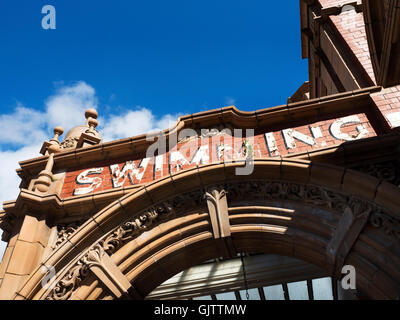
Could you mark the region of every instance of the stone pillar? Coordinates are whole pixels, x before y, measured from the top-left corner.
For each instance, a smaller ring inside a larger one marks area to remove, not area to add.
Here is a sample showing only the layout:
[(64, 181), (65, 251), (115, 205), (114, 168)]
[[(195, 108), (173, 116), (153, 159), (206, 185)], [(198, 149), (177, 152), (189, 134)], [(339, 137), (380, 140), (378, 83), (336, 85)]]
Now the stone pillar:
[(48, 241), (51, 229), (47, 225), (45, 220), (31, 215), (27, 215), (22, 219), (22, 223), (15, 226), (15, 233), (10, 239), (0, 269), (0, 274), (3, 278), (0, 287), (0, 300), (13, 298), (15, 294), (33, 271), (40, 263)]

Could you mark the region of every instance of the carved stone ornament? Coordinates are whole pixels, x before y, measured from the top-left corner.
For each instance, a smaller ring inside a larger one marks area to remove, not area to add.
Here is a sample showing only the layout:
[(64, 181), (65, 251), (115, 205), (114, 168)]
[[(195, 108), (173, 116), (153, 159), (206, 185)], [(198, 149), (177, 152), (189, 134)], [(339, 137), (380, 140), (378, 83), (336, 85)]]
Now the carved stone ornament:
[(382, 180), (400, 187), (400, 166), (397, 160), (390, 160), (392, 161), (379, 162), (381, 163), (368, 164), (358, 167), (354, 168), (354, 169), (362, 172), (377, 178), (378, 179)]
[(9, 237), (14, 227), (16, 220), (17, 220), (16, 217), (3, 211), (4, 212), (0, 212), (0, 227), (3, 231), (2, 238), (2, 240), (7, 242), (9, 241)]
[[(367, 219), (372, 226), (378, 228), (383, 228), (385, 232), (397, 241), (400, 239), (400, 234), (399, 230), (400, 222), (387, 215), (380, 207), (373, 203), (351, 196), (340, 193), (317, 186), (289, 182), (275, 181), (246, 181), (226, 184), (221, 192), (217, 194), (218, 198), (229, 195), (228, 202), (243, 200), (247, 201), (264, 199), (265, 200), (276, 200), (297, 201), (317, 207), (327, 208), (338, 212), (342, 214), (346, 211), (352, 214), (354, 219)], [(86, 254), (75, 263), (49, 294), (47, 299), (56, 300), (63, 300), (68, 299), (87, 275), (90, 266), (99, 262), (102, 254), (106, 253), (110, 256), (126, 243), (158, 223), (189, 211), (196, 207), (205, 206), (205, 199), (215, 201), (216, 192), (205, 194), (200, 190), (180, 195), (151, 207), (131, 219), (124, 222), (118, 227), (106, 235), (90, 248)]]
[(77, 139), (73, 137), (68, 137), (68, 138), (64, 140), (61, 144), (62, 149), (75, 148), (78, 142), (78, 139)]
[(101, 244), (97, 243), (79, 260), (56, 285), (51, 292), (51, 294), (45, 299), (50, 300), (67, 300), (72, 294), (79, 285), (85, 278), (89, 272), (90, 267), (94, 265), (101, 266), (101, 258), (105, 253), (103, 248)]
[(53, 246), (52, 247), (53, 250), (59, 247), (63, 242), (67, 240), (69, 236), (73, 234), (83, 223), (85, 221), (78, 221), (68, 224), (58, 225), (57, 228), (57, 239)]
[(70, 298), (72, 294), (87, 275), (91, 266), (96, 264), (100, 266), (101, 256), (105, 253), (110, 255), (124, 244), (137, 236), (158, 222), (171, 218), (178, 213), (187, 211), (204, 203), (203, 193), (199, 191), (195, 191), (180, 195), (172, 199), (160, 203), (146, 210), (137, 216), (125, 222), (108, 234), (91, 248), (83, 257), (79, 259), (56, 285), (46, 299), (49, 300), (66, 300)]
[(150, 208), (135, 218), (124, 222), (121, 226), (104, 238), (103, 243), (104, 248), (108, 254), (112, 254), (114, 252), (125, 243), (151, 227), (154, 224), (174, 217), (178, 213), (183, 212), (192, 208), (200, 206), (204, 201), (202, 197), (203, 194), (199, 191), (195, 191), (178, 196), (172, 199), (160, 203)]
[(377, 228), (383, 228), (384, 232), (391, 237), (396, 239), (399, 240), (400, 238), (400, 222), (395, 220), (392, 218), (380, 212), (375, 212), (370, 216), (370, 221), (371, 225)]

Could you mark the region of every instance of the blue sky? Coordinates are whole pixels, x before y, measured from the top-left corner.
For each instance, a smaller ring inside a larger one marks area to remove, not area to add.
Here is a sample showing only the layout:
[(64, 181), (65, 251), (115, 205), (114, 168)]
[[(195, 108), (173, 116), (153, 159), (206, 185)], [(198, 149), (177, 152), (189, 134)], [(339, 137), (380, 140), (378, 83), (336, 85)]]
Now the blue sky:
[[(37, 156), (43, 141), (50, 138), (52, 127), (62, 125), (66, 131), (84, 121), (83, 112), (89, 106), (97, 107), (100, 115), (100, 128), (106, 141), (131, 136), (155, 129), (165, 129), (180, 115), (217, 108), (233, 104), (242, 110), (249, 111), (284, 104), (287, 98), (308, 78), (307, 61), (301, 59), (299, 12), (298, 1), (277, 2), (262, 0), (235, 1), (229, 0), (181, 0), (159, 1), (115, 0), (111, 1), (91, 0), (23, 0), (3, 0), (0, 15), (0, 160), (0, 202), (17, 197), (19, 181), (14, 171), (18, 166), (18, 161)], [(56, 30), (44, 30), (41, 25), (42, 15), (41, 10), (46, 3), (56, 7)]]
[[(280, 2), (260, 0), (238, 1), (213, 0), (129, 1), (124, 0), (104, 1), (60, 1), (15, 0), (3, 2), (0, 24), (1, 49), (0, 54), (0, 109), (2, 113), (11, 113), (17, 101), (36, 109), (43, 109), (45, 99), (54, 92), (54, 86), (82, 80), (94, 87), (101, 107), (105, 106), (130, 108), (138, 105), (150, 108), (157, 116), (169, 111), (185, 113), (192, 113), (225, 105), (232, 100), (242, 110), (251, 110), (285, 103), (287, 97), (307, 79), (307, 62), (301, 59), (298, 1)], [(41, 7), (46, 4), (52, 4), (56, 9), (56, 30), (42, 30), (41, 25)]]

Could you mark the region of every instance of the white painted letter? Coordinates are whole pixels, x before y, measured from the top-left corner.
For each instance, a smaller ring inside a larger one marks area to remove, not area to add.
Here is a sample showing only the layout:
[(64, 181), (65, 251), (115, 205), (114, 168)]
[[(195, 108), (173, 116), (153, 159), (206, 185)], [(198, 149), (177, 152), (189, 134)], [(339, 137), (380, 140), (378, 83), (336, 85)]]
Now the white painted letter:
[[(133, 161), (127, 161), (121, 171), (118, 164), (110, 165), (110, 169), (112, 178), (112, 183), (114, 188), (123, 186), (127, 177), (133, 185), (135, 178), (140, 182), (148, 165), (150, 161), (150, 158), (145, 158), (141, 160), (141, 161), (137, 169)], [(143, 169), (142, 171), (139, 169)]]
[(265, 138), (268, 152), (271, 157), (278, 156), (280, 155), (278, 149), (274, 135), (273, 131), (265, 134)]
[(209, 148), (208, 144), (206, 145), (202, 145), (196, 152), (191, 162), (191, 164), (208, 164), (209, 162)]
[(386, 117), (390, 124), (392, 128), (400, 126), (400, 112), (393, 112), (395, 113), (386, 114)]
[(349, 134), (341, 132), (341, 127), (346, 124), (357, 124), (361, 123), (361, 122), (357, 116), (349, 116), (337, 120), (331, 124), (330, 129), (330, 131), (333, 137), (339, 140), (342, 140), (349, 141), (361, 139), (367, 136), (368, 132), (368, 130), (362, 125), (357, 126), (356, 128), (359, 133), (357, 136), (350, 136)]
[(285, 141), (287, 148), (290, 149), (296, 148), (296, 146), (295, 139), (296, 139), (302, 142), (311, 146), (315, 144), (316, 142), (314, 138), (306, 135), (300, 132), (293, 129), (284, 129), (286, 130), (282, 130), (283, 137)]
[(81, 195), (89, 193), (93, 191), (99, 187), (102, 183), (102, 179), (99, 177), (94, 177), (90, 178), (86, 176), (93, 174), (101, 174), (103, 170), (103, 168), (93, 168), (85, 171), (78, 175), (76, 179), (78, 185), (79, 184), (90, 184), (90, 186), (88, 187), (78, 188), (74, 190), (73, 195)]

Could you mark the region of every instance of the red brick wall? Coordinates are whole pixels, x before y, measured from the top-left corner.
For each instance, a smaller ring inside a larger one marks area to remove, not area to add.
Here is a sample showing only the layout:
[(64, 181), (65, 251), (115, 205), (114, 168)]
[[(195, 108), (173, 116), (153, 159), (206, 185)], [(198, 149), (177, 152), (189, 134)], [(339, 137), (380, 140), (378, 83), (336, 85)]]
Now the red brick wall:
[(400, 121), (397, 120), (398, 119), (400, 120), (400, 85), (391, 88), (387, 88), (380, 92), (372, 95), (372, 98), (384, 116), (385, 116), (392, 128), (400, 126)]
[(348, 11), (336, 16), (331, 16), (330, 18), (333, 23), (340, 33), (352, 51), (366, 71), (373, 82), (376, 83), (369, 50), (365, 28), (363, 13), (355, 13), (355, 11)]
[[(319, 2), (323, 8), (325, 8), (342, 5), (348, 3), (352, 1), (346, 0), (319, 0)], [(361, 3), (361, 0), (357, 0), (357, 3)]]
[[(365, 27), (363, 13), (357, 13), (354, 11), (346, 11), (336, 16), (335, 15), (329, 16), (332, 22), (348, 45), (355, 56), (359, 61), (373, 82), (376, 83), (376, 81), (372, 65)], [(400, 121), (398, 120), (397, 112), (400, 112), (400, 86), (395, 87), (387, 88), (382, 91), (382, 92), (372, 95), (375, 102), (380, 110), (387, 119), (391, 127), (395, 127), (400, 126)], [(319, 2), (323, 8), (346, 4), (352, 1), (324, 0), (319, 0)]]

